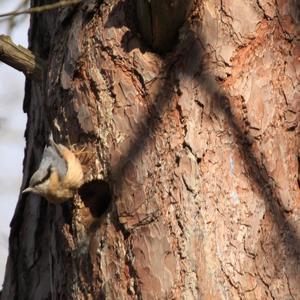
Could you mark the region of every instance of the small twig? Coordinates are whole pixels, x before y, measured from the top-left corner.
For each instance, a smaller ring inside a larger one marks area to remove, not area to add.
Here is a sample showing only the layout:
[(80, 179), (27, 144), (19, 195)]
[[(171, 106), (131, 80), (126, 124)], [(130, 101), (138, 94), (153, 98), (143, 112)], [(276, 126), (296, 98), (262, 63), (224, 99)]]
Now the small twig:
[(83, 0), (63, 0), (52, 4), (35, 7), (18, 11), (9, 12), (4, 14), (0, 14), (0, 17), (14, 16), (22, 14), (26, 14), (39, 13), (52, 10), (57, 8), (61, 8), (67, 6), (76, 4), (82, 1)]
[[(11, 16), (6, 18), (2, 18), (0, 21), (6, 21), (8, 29), (6, 34), (9, 35), (11, 35), (10, 34), (16, 26), (18, 24), (19, 24), (24, 21), (27, 16), (27, 15), (23, 14), (20, 18), (16, 18), (15, 16)], [(20, 1), (19, 5), (15, 8), (15, 11), (18, 11), (26, 9), (30, 6), (29, 5), (30, 0), (21, 0), (23, 1), (18, 0)]]
[(0, 61), (1, 61), (20, 71), (22, 71), (26, 76), (30, 76), (36, 79), (41, 80), (43, 71), (45, 64), (45, 62), (41, 59), (37, 57), (29, 50), (19, 45), (14, 44), (9, 36), (4, 35), (0, 35)]

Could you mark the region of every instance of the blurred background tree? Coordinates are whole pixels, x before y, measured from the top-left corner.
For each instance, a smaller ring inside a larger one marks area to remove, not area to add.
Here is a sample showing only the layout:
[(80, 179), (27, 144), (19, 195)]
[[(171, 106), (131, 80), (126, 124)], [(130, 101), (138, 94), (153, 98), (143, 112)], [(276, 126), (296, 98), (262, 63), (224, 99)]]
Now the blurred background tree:
[[(9, 225), (18, 199), (22, 178), (22, 163), (24, 156), (24, 149), (25, 145), (24, 136), (24, 131), (26, 124), (26, 116), (23, 111), (24, 88), (25, 78), (23, 74), (5, 64), (0, 61), (0, 164), (1, 168), (0, 179), (0, 285), (2, 285), (8, 251), (8, 245)], [(0, 18), (0, 34), (6, 34), (11, 36), (15, 43), (20, 44), (27, 48), (27, 36), (29, 25), (29, 15), (21, 15), (17, 17), (13, 16), (5, 18)], [(0, 0), (0, 13), (22, 9), (29, 8), (29, 1), (16, 1)]]

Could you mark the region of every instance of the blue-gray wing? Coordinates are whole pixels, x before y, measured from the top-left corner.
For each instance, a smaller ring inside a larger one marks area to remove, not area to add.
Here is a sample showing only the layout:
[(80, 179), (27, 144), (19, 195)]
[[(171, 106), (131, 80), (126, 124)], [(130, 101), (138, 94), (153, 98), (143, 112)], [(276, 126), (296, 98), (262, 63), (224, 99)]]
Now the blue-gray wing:
[(67, 171), (67, 164), (65, 161), (56, 150), (56, 149), (51, 146), (47, 146), (49, 147), (45, 147), (42, 160), (40, 166), (40, 168), (43, 164), (45, 166), (42, 168), (47, 168), (50, 166), (58, 171), (59, 178), (63, 178), (66, 175)]
[(43, 156), (38, 169), (32, 176), (30, 182), (30, 186), (34, 186), (44, 181), (48, 178), (50, 177), (50, 175), (51, 171), (55, 171), (57, 172), (60, 179), (61, 179), (66, 175), (67, 171), (67, 165), (65, 161), (57, 152), (52, 146), (46, 146), (43, 153)]

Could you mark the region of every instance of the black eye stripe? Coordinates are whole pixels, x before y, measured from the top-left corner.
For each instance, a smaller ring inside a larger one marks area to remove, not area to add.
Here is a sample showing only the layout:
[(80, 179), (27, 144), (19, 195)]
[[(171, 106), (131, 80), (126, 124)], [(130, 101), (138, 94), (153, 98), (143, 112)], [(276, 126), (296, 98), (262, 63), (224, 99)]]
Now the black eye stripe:
[(35, 183), (34, 186), (36, 186), (42, 183), (43, 182), (45, 182), (49, 177), (50, 179), (51, 173), (51, 165), (47, 168), (47, 172), (45, 176), (40, 180)]

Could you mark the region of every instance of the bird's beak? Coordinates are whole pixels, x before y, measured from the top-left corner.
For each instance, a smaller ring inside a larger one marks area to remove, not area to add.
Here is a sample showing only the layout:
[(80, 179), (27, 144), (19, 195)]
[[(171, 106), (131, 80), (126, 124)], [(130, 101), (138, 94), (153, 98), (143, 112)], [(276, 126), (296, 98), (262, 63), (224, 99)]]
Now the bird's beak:
[(26, 193), (34, 191), (33, 190), (33, 188), (32, 187), (28, 187), (22, 191), (22, 194)]

